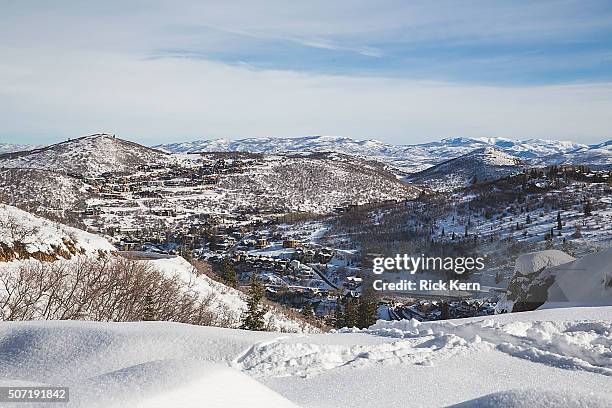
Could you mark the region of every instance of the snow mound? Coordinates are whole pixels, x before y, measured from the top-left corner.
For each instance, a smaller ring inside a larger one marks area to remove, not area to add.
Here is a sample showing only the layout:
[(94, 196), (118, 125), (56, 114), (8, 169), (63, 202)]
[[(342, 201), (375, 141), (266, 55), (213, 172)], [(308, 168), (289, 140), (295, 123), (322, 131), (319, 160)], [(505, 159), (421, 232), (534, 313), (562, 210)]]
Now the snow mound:
[(515, 272), (509, 283), (507, 292), (495, 309), (499, 313), (503, 312), (533, 310), (540, 307), (550, 308), (559, 307), (599, 305), (612, 305), (612, 247), (604, 250), (587, 255), (579, 259), (575, 259), (561, 251), (550, 250), (531, 253), (520, 256), (515, 263)]
[(48, 261), (60, 259), (68, 259), (75, 255), (96, 255), (103, 251), (109, 253), (116, 249), (104, 238), (36, 216), (12, 206), (0, 204), (0, 262), (33, 258)]
[(571, 304), (592, 305), (612, 305), (612, 247), (602, 251), (590, 254), (574, 261), (551, 269), (550, 273), (556, 276), (554, 283), (549, 287), (547, 301), (543, 307), (551, 307), (554, 303), (567, 302)]
[(563, 408), (585, 407), (594, 408), (604, 408), (612, 406), (612, 399), (608, 396), (591, 393), (550, 391), (533, 389), (534, 390), (513, 390), (495, 393), (461, 403), (451, 406), (454, 408), (546, 408), (550, 407)]
[[(364, 367), (372, 364), (387, 365), (407, 364), (421, 366), (433, 366), (452, 357), (492, 351), (553, 367), (612, 376), (612, 322), (603, 320), (564, 320), (562, 315), (549, 315), (536, 312), (535, 317), (542, 320), (529, 320), (529, 313), (508, 315), (512, 319), (496, 318), (421, 323), (415, 320), (391, 321), (380, 321), (365, 330), (350, 329), (342, 332), (374, 335), (379, 341), (356, 344), (346, 344), (339, 335), (329, 335), (322, 341), (308, 341), (293, 337), (281, 338), (257, 344), (233, 362), (235, 366), (257, 378), (294, 376), (307, 378), (341, 367)], [(606, 308), (609, 318), (612, 308)], [(398, 339), (391, 341), (383, 340), (389, 338)]]
[(0, 386), (57, 384), (70, 387), (71, 407), (115, 407), (222, 406), (233, 407), (256, 406), (277, 407), (292, 406), (286, 398), (303, 407), (384, 407), (411, 406), (445, 406), (462, 403), (466, 406), (539, 406), (517, 405), (521, 401), (549, 401), (548, 406), (609, 406), (609, 401), (597, 394), (608, 395), (612, 392), (612, 306), (545, 310), (442, 322), (380, 322), (368, 329), (322, 334), (284, 334), (215, 328), (164, 322), (106, 323), (60, 321), (8, 322), (0, 325)]
[(229, 368), (227, 359), (249, 345), (255, 339), (266, 337), (265, 333), (251, 333), (178, 324), (153, 322), (143, 323), (27, 322), (18, 323), (4, 323), (0, 331), (0, 386), (59, 384), (70, 387), (70, 406), (85, 407), (201, 407), (204, 400), (207, 407), (272, 406), (277, 407), (294, 407), (292, 403), (244, 374)]
[(573, 257), (559, 250), (545, 250), (543, 251), (534, 252), (521, 255), (516, 261), (514, 271), (519, 274), (524, 275), (528, 275), (548, 267), (561, 265), (576, 260)]

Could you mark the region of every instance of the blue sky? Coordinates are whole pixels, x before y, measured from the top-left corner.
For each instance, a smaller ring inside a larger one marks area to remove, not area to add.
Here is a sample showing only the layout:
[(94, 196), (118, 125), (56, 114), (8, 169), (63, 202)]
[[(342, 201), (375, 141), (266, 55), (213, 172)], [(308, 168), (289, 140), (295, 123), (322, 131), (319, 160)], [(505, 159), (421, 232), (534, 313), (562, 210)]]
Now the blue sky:
[(73, 1), (27, 2), (3, 1), (0, 10), (0, 142), (45, 143), (102, 131), (144, 143), (201, 139), (328, 134), (406, 144), (453, 136), (566, 139), (589, 143), (612, 138), (612, 1), (321, 1), (299, 2), (275, 1), (139, 1), (94, 3)]

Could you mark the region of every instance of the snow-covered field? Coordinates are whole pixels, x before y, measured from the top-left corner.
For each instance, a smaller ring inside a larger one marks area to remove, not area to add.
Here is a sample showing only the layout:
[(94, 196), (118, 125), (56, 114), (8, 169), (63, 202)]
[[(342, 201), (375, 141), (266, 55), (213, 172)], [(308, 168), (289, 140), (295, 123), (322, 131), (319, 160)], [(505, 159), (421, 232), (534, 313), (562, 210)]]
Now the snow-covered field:
[(413, 321), (381, 322), (362, 332), (303, 335), (254, 332), (156, 322), (127, 323), (57, 322), (11, 322), (0, 325), (0, 385), (58, 385), (70, 387), (71, 407), (236, 407), (251, 406), (354, 407), (445, 406), (479, 399), (479, 406), (610, 406), (612, 402), (612, 306), (548, 310), (423, 324)]

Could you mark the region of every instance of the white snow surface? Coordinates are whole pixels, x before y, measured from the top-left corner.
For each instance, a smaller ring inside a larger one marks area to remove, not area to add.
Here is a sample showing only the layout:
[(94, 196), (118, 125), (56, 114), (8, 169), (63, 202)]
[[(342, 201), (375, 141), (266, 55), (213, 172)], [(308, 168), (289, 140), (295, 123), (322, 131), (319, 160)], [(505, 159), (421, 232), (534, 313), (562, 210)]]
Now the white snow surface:
[(420, 323), (415, 321), (379, 322), (370, 328), (326, 334), (284, 334), (235, 330), (156, 322), (126, 323), (61, 322), (5, 322), (0, 327), (0, 385), (62, 385), (70, 387), (71, 407), (98, 407), (219, 406), (232, 407), (255, 406), (351, 407), (445, 406), (462, 403), (466, 406), (549, 406), (543, 402), (539, 405), (528, 405), (529, 401), (548, 401), (555, 406), (610, 406), (612, 385), (612, 307), (554, 309), (451, 321)]
[(555, 276), (555, 282), (549, 287), (547, 301), (542, 308), (564, 305), (612, 305), (612, 247), (601, 251), (589, 254), (579, 259), (550, 269)]
[(112, 252), (116, 249), (104, 238), (90, 233), (45, 219), (11, 206), (0, 204), (0, 243), (12, 247), (17, 243), (25, 244), (26, 252), (31, 253), (40, 252), (45, 254), (54, 255), (57, 249), (68, 250), (67, 242), (74, 244), (82, 255), (94, 255), (101, 251)]
[(528, 275), (546, 268), (565, 264), (574, 261), (575, 258), (559, 250), (544, 250), (520, 255), (515, 262), (515, 273), (523, 275)]

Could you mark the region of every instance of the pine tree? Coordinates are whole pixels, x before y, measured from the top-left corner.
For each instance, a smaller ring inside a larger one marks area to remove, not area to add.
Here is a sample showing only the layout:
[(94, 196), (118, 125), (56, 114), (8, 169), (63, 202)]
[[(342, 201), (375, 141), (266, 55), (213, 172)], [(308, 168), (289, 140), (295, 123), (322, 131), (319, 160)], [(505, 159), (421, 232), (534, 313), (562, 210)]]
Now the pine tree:
[(557, 215), (557, 230), (561, 231), (562, 229), (562, 223), (560, 210)]
[(303, 307), (301, 311), (302, 316), (303, 316), (306, 318), (311, 318), (315, 316), (314, 311), (314, 309), (311, 303), (309, 302), (307, 302)]
[(587, 216), (591, 216), (592, 214), (592, 205), (590, 201), (591, 200), (587, 200), (584, 206), (584, 215)]
[(344, 320), (345, 326), (350, 328), (358, 326), (358, 312), (357, 308), (356, 301), (353, 297), (347, 296), (345, 300), (344, 316)]
[(376, 323), (378, 316), (378, 298), (377, 293), (374, 289), (371, 284), (366, 284), (363, 288), (358, 308), (358, 318), (357, 327), (362, 328), (366, 328)]
[(338, 293), (336, 298), (336, 302), (334, 315), (335, 321), (335, 327), (338, 329), (344, 327), (345, 327), (345, 320), (342, 307), (342, 300), (341, 293)]
[(265, 322), (264, 317), (266, 313), (265, 307), (261, 304), (264, 296), (264, 288), (258, 278), (256, 273), (252, 273), (250, 283), (249, 296), (247, 302), (247, 310), (243, 314), (242, 323), (241, 328), (246, 330), (261, 331), (265, 330)]
[(226, 284), (232, 287), (237, 287), (238, 283), (234, 266), (231, 261), (228, 257), (223, 259), (220, 268), (220, 273)]

